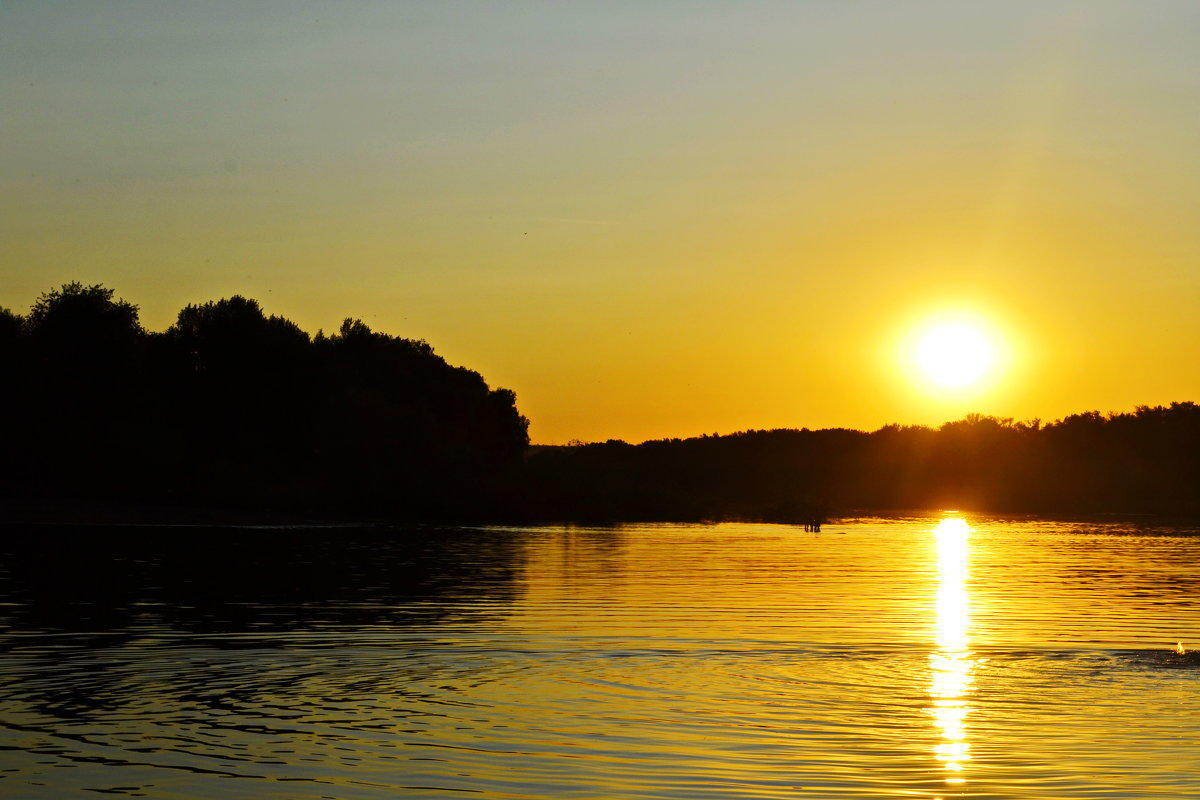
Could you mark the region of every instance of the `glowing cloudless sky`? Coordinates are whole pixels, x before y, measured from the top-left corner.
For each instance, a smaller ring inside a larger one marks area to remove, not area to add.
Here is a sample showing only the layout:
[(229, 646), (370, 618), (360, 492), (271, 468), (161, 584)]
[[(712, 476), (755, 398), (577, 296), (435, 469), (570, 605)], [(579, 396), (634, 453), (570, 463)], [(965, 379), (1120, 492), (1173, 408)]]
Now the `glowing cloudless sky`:
[[(140, 307), (145, 325), (161, 331), (184, 304), (244, 293), (313, 332), (359, 316), (376, 330), (428, 340), (446, 358), (516, 392), (536, 442), (650, 438), (773, 427), (877, 427), (891, 422), (936, 424), (972, 411), (1026, 419), (1200, 398), (1200, 4), (1190, 2), (604, 2), (115, 2), (60, 3), (12, 0), (0, 5), (0, 304), (24, 312), (40, 292), (70, 280), (103, 283)], [(973, 319), (998, 347), (996, 367), (974, 384), (936, 392), (899, 353), (914, 331), (947, 314)]]

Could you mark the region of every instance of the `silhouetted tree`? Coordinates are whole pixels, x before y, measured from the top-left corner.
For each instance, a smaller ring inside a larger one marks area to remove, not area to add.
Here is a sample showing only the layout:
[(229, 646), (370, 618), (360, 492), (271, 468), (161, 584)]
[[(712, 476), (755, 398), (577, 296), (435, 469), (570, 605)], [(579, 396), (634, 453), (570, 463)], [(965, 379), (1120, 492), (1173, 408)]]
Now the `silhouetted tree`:
[(507, 499), (529, 439), (511, 391), (490, 388), (478, 373), (447, 364), (427, 343), (375, 333), (358, 320), (347, 320), (336, 336), (311, 338), (289, 319), (266, 315), (256, 301), (240, 296), (185, 307), (167, 331), (147, 334), (138, 323), (137, 308), (103, 287), (72, 283), (41, 295), (25, 320), (9, 312), (0, 314), (0, 354), (12, 379), (4, 408), (15, 432), (0, 451), (10, 495), (37, 491), (47, 495), (308, 513), (387, 514), (420, 517), (477, 515)]
[(18, 346), (24, 322), (23, 318), (9, 309), (0, 306), (0, 359), (5, 359), (4, 363), (14, 355)]
[(0, 307), (0, 420), (4, 420), (4, 433), (0, 437), (0, 486), (13, 480), (19, 463), (24, 460), (24, 437), (17, 433), (17, 428), (25, 423), (25, 394), (23, 388), (27, 382), (23, 361), (22, 342), (23, 318), (6, 308)]
[(103, 379), (115, 369), (124, 372), (130, 367), (145, 333), (140, 324), (136, 306), (122, 299), (113, 299), (114, 291), (99, 285), (85, 286), (77, 281), (41, 294), (24, 320), (24, 328), (34, 355), (45, 369), (57, 374), (72, 373), (94, 379)]
[(528, 442), (527, 420), (516, 411), (514, 393), (504, 389), (491, 390), (477, 372), (448, 365), (425, 341), (404, 339), (373, 331), (360, 320), (346, 319), (335, 336), (317, 338), (324, 368), (332, 376), (324, 383), (334, 391), (324, 401), (334, 412), (322, 416), (320, 451), (329, 457), (326, 463), (338, 466), (326, 479), (343, 484), (343, 492), (368, 497), (388, 497), (396, 504), (444, 515), (465, 496), (478, 495), (491, 480), (519, 461)]
[(56, 491), (67, 484), (90, 494), (103, 494), (127, 478), (130, 467), (137, 462), (139, 438), (137, 431), (143, 413), (141, 360), (145, 335), (138, 319), (137, 307), (100, 285), (87, 286), (74, 281), (40, 295), (23, 321), (18, 364), (21, 391), (9, 413), (22, 423), (14, 429), (14, 458), (21, 468), (11, 467), (11, 475), (34, 491)]

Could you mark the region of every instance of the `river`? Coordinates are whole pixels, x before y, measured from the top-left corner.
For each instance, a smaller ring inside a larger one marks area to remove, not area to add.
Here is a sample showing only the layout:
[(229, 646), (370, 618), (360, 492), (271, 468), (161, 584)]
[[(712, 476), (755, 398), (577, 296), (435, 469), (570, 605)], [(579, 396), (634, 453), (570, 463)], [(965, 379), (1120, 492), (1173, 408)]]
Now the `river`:
[(613, 528), (165, 527), (7, 527), (0, 545), (0, 796), (12, 799), (107, 795), (164, 798), (955, 798), (1176, 798), (1200, 795), (1200, 656), (1200, 574), (1200, 536), (1195, 528), (1114, 520), (1075, 523), (947, 513), (840, 521), (817, 533), (782, 525), (631, 525)]

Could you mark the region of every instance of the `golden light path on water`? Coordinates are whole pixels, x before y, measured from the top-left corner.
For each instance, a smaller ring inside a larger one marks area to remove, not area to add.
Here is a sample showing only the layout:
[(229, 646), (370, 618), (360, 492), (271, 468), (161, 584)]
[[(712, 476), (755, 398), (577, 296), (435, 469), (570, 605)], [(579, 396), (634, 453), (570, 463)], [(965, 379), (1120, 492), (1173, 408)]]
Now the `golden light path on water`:
[(936, 648), (931, 656), (930, 710), (942, 739), (934, 748), (936, 758), (943, 763), (948, 784), (965, 784), (965, 763), (971, 758), (966, 719), (970, 711), (969, 698), (973, 681), (971, 673), (977, 661), (971, 660), (969, 647), (970, 599), (967, 587), (970, 527), (962, 518), (948, 517), (941, 521), (933, 533), (937, 551)]

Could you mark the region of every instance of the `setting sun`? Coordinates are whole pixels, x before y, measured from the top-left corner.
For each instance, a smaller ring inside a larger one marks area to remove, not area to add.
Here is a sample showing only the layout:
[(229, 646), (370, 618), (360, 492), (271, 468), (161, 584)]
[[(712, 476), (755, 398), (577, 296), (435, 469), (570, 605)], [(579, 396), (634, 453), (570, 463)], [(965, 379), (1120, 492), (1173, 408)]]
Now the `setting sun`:
[(893, 363), (910, 387), (931, 399), (964, 401), (994, 391), (1002, 385), (1011, 360), (1011, 346), (1007, 338), (989, 317), (971, 310), (957, 310), (922, 315), (901, 338)]
[(986, 334), (978, 327), (969, 322), (941, 322), (919, 336), (915, 352), (915, 360), (923, 378), (939, 387), (948, 388), (961, 388), (974, 385), (987, 376), (995, 364), (996, 356), (995, 347)]

